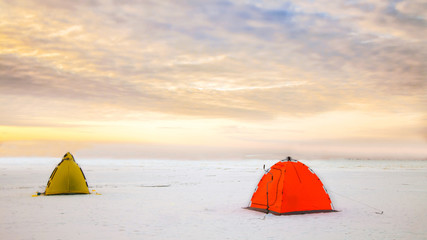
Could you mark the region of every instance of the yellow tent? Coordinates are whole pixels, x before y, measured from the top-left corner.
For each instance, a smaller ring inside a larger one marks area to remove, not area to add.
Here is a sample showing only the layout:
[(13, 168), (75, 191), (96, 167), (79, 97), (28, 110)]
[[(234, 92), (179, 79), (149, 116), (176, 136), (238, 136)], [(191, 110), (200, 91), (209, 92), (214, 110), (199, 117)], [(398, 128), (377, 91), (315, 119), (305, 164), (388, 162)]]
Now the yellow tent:
[(79, 166), (75, 161), (73, 156), (68, 152), (64, 156), (61, 162), (57, 166), (52, 173), (50, 177), (44, 195), (66, 194), (90, 194), (88, 187), (85, 176), (83, 172)]

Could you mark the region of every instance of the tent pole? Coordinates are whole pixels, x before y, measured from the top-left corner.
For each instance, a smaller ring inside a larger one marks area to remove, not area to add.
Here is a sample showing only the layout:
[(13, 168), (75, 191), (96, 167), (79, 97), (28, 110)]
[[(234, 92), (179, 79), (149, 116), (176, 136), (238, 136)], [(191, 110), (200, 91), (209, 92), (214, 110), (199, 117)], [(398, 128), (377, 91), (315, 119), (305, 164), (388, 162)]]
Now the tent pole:
[(269, 182), (270, 184), (273, 180), (273, 174), (270, 173), (270, 172), (266, 172), (271, 175), (271, 181), (267, 182), (267, 186), (266, 184), (267, 189), (266, 193), (266, 197), (267, 203), (266, 201), (267, 206), (266, 211), (268, 212), (266, 212), (268, 215), (269, 211), (269, 201), (268, 194), (269, 188), (268, 190)]

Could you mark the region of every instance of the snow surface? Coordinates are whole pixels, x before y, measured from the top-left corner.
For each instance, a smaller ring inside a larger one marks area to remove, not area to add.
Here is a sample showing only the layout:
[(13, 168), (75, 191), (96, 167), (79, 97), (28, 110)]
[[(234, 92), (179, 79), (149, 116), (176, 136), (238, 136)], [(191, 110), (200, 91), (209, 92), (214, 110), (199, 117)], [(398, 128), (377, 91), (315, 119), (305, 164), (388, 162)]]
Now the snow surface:
[(48, 196), (31, 197), (37, 191), (43, 191), (51, 173), (60, 159), (0, 158), (0, 239), (329, 239), (427, 239), (427, 161), (329, 160), (302, 161), (317, 173), (330, 193), (334, 206), (341, 212), (283, 216), (277, 216), (244, 209), (248, 205), (254, 189), (263, 173), (262, 166), (271, 167), (277, 160), (215, 161), (137, 160), (108, 160), (81, 159), (75, 158), (85, 173), (90, 188), (101, 194)]

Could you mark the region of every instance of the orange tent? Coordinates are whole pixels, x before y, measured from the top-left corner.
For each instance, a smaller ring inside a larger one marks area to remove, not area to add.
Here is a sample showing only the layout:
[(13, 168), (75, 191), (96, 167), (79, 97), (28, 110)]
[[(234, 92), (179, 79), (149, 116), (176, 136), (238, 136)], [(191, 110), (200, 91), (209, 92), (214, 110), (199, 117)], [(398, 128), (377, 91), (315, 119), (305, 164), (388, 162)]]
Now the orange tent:
[(300, 214), (305, 213), (328, 212), (334, 211), (330, 198), (321, 181), (311, 169), (302, 163), (289, 157), (285, 160), (280, 161), (267, 170), (261, 179), (252, 197), (250, 205), (248, 208), (268, 213), (270, 212), (277, 215)]

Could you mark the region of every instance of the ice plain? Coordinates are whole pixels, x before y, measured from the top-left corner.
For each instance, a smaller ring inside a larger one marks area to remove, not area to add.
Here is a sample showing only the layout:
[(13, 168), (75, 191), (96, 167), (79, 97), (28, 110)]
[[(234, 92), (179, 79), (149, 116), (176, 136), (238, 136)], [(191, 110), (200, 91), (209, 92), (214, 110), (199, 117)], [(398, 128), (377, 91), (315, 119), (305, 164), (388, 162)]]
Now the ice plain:
[(84, 171), (90, 188), (94, 194), (87, 195), (31, 196), (38, 191), (43, 191), (51, 173), (60, 159), (50, 158), (0, 158), (0, 239), (329, 239), (427, 239), (427, 161), (411, 160), (300, 160), (315, 171), (328, 190), (335, 208), (338, 212), (284, 216), (266, 215), (262, 213), (245, 209), (259, 180), (264, 172), (262, 168), (265, 163), (267, 168), (279, 160), (194, 160), (80, 159), (75, 159)]

